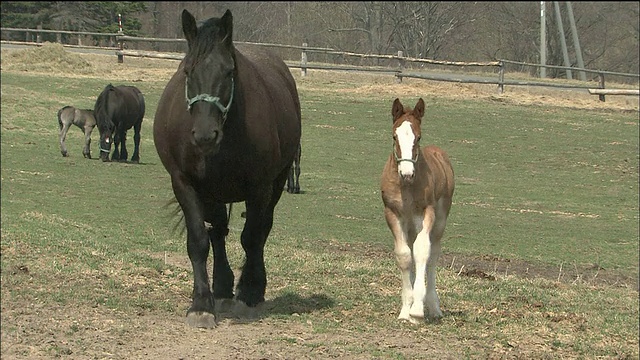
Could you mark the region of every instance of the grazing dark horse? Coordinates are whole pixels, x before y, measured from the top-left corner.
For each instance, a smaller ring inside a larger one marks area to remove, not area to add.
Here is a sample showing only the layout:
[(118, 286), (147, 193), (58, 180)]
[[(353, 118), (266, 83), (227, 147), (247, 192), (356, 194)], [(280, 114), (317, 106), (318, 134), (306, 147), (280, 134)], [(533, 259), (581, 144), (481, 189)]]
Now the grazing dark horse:
[(394, 250), (397, 264), (400, 269), (402, 277), (402, 307), (398, 318), (415, 323), (423, 320), (425, 303), (431, 318), (442, 317), (436, 287), (436, 267), (441, 250), (441, 241), (452, 202), (454, 190), (454, 174), (449, 158), (443, 150), (435, 146), (420, 147), (421, 131), (420, 127), (425, 107), (423, 99), (419, 99), (414, 109), (405, 108), (397, 98), (392, 105), (393, 124), (392, 129), (394, 145), (383, 170), (381, 180), (381, 194), (384, 205), (384, 213), (387, 224), (394, 237)]
[(83, 157), (91, 159), (90, 147), (91, 139), (91, 133), (96, 125), (96, 121), (92, 109), (79, 109), (72, 106), (65, 106), (58, 111), (57, 115), (59, 127), (59, 135), (60, 149), (62, 156), (67, 157), (68, 153), (65, 143), (66, 136), (72, 124), (82, 129), (85, 136), (85, 140), (83, 150)]
[(287, 184), (287, 192), (293, 194), (300, 194), (300, 187), (299, 178), (301, 170), (300, 169), (301, 150), (301, 146), (299, 143), (294, 161), (288, 175)]
[(128, 157), (126, 146), (126, 132), (133, 127), (134, 131), (134, 152), (131, 158), (132, 162), (138, 163), (140, 158), (139, 154), (140, 134), (143, 119), (145, 112), (145, 103), (143, 94), (136, 87), (124, 85), (116, 86), (109, 84), (104, 89), (98, 97), (94, 107), (94, 113), (100, 134), (100, 158), (104, 161), (109, 161), (109, 155), (112, 141), (114, 144), (114, 150), (111, 160), (118, 161), (126, 161)]
[[(258, 47), (238, 48), (232, 41), (233, 19), (229, 10), (220, 18), (211, 18), (198, 27), (194, 18), (186, 9), (182, 11), (182, 27), (188, 46), (185, 56), (161, 95), (154, 123), (154, 142), (160, 158), (171, 179), (172, 189), (182, 211), (187, 231), (187, 252), (193, 268), (194, 281), (191, 305), (187, 312), (187, 323), (194, 327), (215, 327), (214, 304), (235, 304), (236, 315), (241, 311), (255, 313), (257, 305), (264, 302), (267, 280), (264, 258), (264, 247), (273, 224), (274, 210), (281, 196), (300, 141), (301, 131), (301, 116), (300, 103), (295, 82), (286, 64), (266, 49)], [(225, 239), (228, 232), (227, 203), (245, 202), (246, 218), (240, 241), (245, 252), (245, 262), (234, 294), (234, 276), (226, 254)], [(213, 282), (209, 280), (207, 265), (210, 247), (213, 251)], [(205, 228), (205, 222), (211, 224), (211, 228)]]

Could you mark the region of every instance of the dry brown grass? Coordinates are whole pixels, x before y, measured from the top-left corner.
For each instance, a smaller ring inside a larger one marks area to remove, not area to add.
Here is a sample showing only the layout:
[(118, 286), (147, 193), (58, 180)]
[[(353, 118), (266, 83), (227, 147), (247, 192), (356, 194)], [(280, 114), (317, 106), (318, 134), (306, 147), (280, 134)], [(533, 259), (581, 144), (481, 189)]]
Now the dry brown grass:
[[(327, 91), (342, 92), (354, 95), (378, 96), (383, 98), (396, 97), (431, 97), (457, 100), (464, 99), (482, 100), (519, 105), (545, 106), (614, 111), (629, 111), (638, 112), (640, 108), (640, 96), (607, 96), (605, 102), (599, 101), (597, 96), (591, 95), (585, 90), (562, 89), (534, 86), (507, 86), (503, 94), (499, 94), (496, 85), (474, 84), (466, 84), (405, 78), (401, 84), (397, 84), (393, 76), (358, 72), (309, 70), (307, 77), (302, 77), (299, 69), (291, 69), (300, 90)], [(1, 71), (24, 72), (54, 76), (85, 77), (99, 78), (110, 75), (116, 76), (124, 81), (139, 82), (168, 81), (177, 68), (178, 62), (174, 60), (126, 57), (124, 63), (119, 64), (115, 56), (72, 53), (66, 50), (60, 44), (46, 43), (42, 47), (23, 50), (2, 50)], [(609, 87), (617, 87), (614, 83)]]

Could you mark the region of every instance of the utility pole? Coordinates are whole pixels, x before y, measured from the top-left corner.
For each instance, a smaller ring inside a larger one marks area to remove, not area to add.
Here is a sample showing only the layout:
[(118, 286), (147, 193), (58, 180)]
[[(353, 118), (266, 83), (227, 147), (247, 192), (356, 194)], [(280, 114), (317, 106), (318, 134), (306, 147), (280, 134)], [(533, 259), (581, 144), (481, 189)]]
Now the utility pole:
[(546, 25), (545, 2), (541, 0), (540, 5), (541, 30), (540, 37), (540, 78), (546, 78), (546, 67), (544, 67), (546, 64)]
[[(564, 61), (565, 67), (570, 67), (571, 65), (569, 58), (566, 42), (560, 8), (558, 1), (553, 1), (555, 13), (556, 20), (558, 28), (560, 40)], [(566, 79), (572, 79), (572, 74), (570, 69), (566, 69)]]
[[(584, 64), (576, 26), (571, 3), (570, 1), (567, 1), (566, 4), (568, 12), (568, 16), (570, 24), (576, 56), (577, 62), (579, 68), (584, 68)], [(586, 82), (586, 75), (584, 71), (580, 71), (579, 74), (581, 80)]]

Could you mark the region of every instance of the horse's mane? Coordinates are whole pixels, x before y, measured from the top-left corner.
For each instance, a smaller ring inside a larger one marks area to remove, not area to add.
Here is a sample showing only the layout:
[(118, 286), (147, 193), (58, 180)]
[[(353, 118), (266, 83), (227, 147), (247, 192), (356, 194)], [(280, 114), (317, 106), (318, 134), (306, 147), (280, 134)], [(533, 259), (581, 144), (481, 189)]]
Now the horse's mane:
[(94, 109), (94, 116), (96, 120), (98, 127), (101, 129), (113, 128), (114, 124), (110, 114), (108, 106), (109, 104), (109, 92), (114, 90), (115, 88), (112, 84), (108, 84), (98, 97)]
[(224, 40), (220, 38), (219, 34), (221, 30), (221, 18), (211, 18), (198, 24), (197, 32), (198, 34), (194, 42), (191, 44), (185, 57), (185, 69), (188, 69), (194, 66), (204, 59), (206, 55), (213, 51), (215, 47), (221, 44)]

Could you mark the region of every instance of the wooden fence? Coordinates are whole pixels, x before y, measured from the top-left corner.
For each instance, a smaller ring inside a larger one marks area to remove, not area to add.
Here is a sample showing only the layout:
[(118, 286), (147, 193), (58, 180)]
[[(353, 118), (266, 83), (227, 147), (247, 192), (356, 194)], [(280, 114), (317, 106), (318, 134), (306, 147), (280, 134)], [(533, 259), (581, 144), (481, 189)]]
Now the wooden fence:
[[(396, 55), (361, 54), (327, 48), (311, 47), (304, 43), (300, 46), (277, 44), (244, 42), (236, 41), (235, 44), (262, 46), (276, 48), (297, 50), (301, 53), (300, 62), (287, 60), (288, 67), (301, 69), (302, 76), (306, 76), (308, 70), (356, 71), (384, 73), (394, 75), (399, 84), (403, 78), (414, 78), (428, 80), (464, 83), (492, 84), (497, 86), (499, 93), (503, 93), (505, 85), (516, 86), (533, 86), (587, 89), (590, 94), (598, 95), (600, 101), (605, 101), (605, 95), (639, 95), (640, 91), (633, 89), (605, 89), (605, 75), (617, 76), (640, 79), (640, 74), (632, 74), (561, 66), (537, 64), (505, 60), (477, 62), (442, 61), (427, 59), (404, 57), (401, 51)], [(61, 34), (68, 34), (77, 37), (78, 45), (62, 44), (68, 47), (78, 47), (114, 50), (119, 63), (124, 62), (124, 56), (156, 58), (161, 59), (182, 60), (185, 54), (124, 49), (127, 42), (141, 42), (186, 44), (186, 40), (127, 36), (122, 33), (99, 33), (56, 30), (5, 28), (0, 28), (1, 32), (25, 32), (25, 42), (15, 42), (1, 41), (5, 43), (34, 44), (41, 44), (40, 33), (55, 33), (57, 42), (61, 43)], [(570, 82), (509, 80), (505, 79), (505, 65), (516, 65), (541, 68), (553, 68), (567, 71), (576, 71), (597, 74), (598, 84), (588, 83), (574, 81)], [(353, 58), (367, 59), (385, 63), (385, 66), (367, 66), (355, 65), (321, 64), (308, 61), (309, 55), (314, 53), (335, 56), (342, 59)], [(416, 64), (419, 68), (425, 64), (466, 69), (470, 67), (488, 68), (483, 75), (470, 75), (466, 73), (453, 73), (438, 74), (415, 70)], [(117, 46), (101, 47), (82, 45), (82, 36), (103, 37), (109, 38)], [(488, 77), (492, 72), (497, 78)]]

